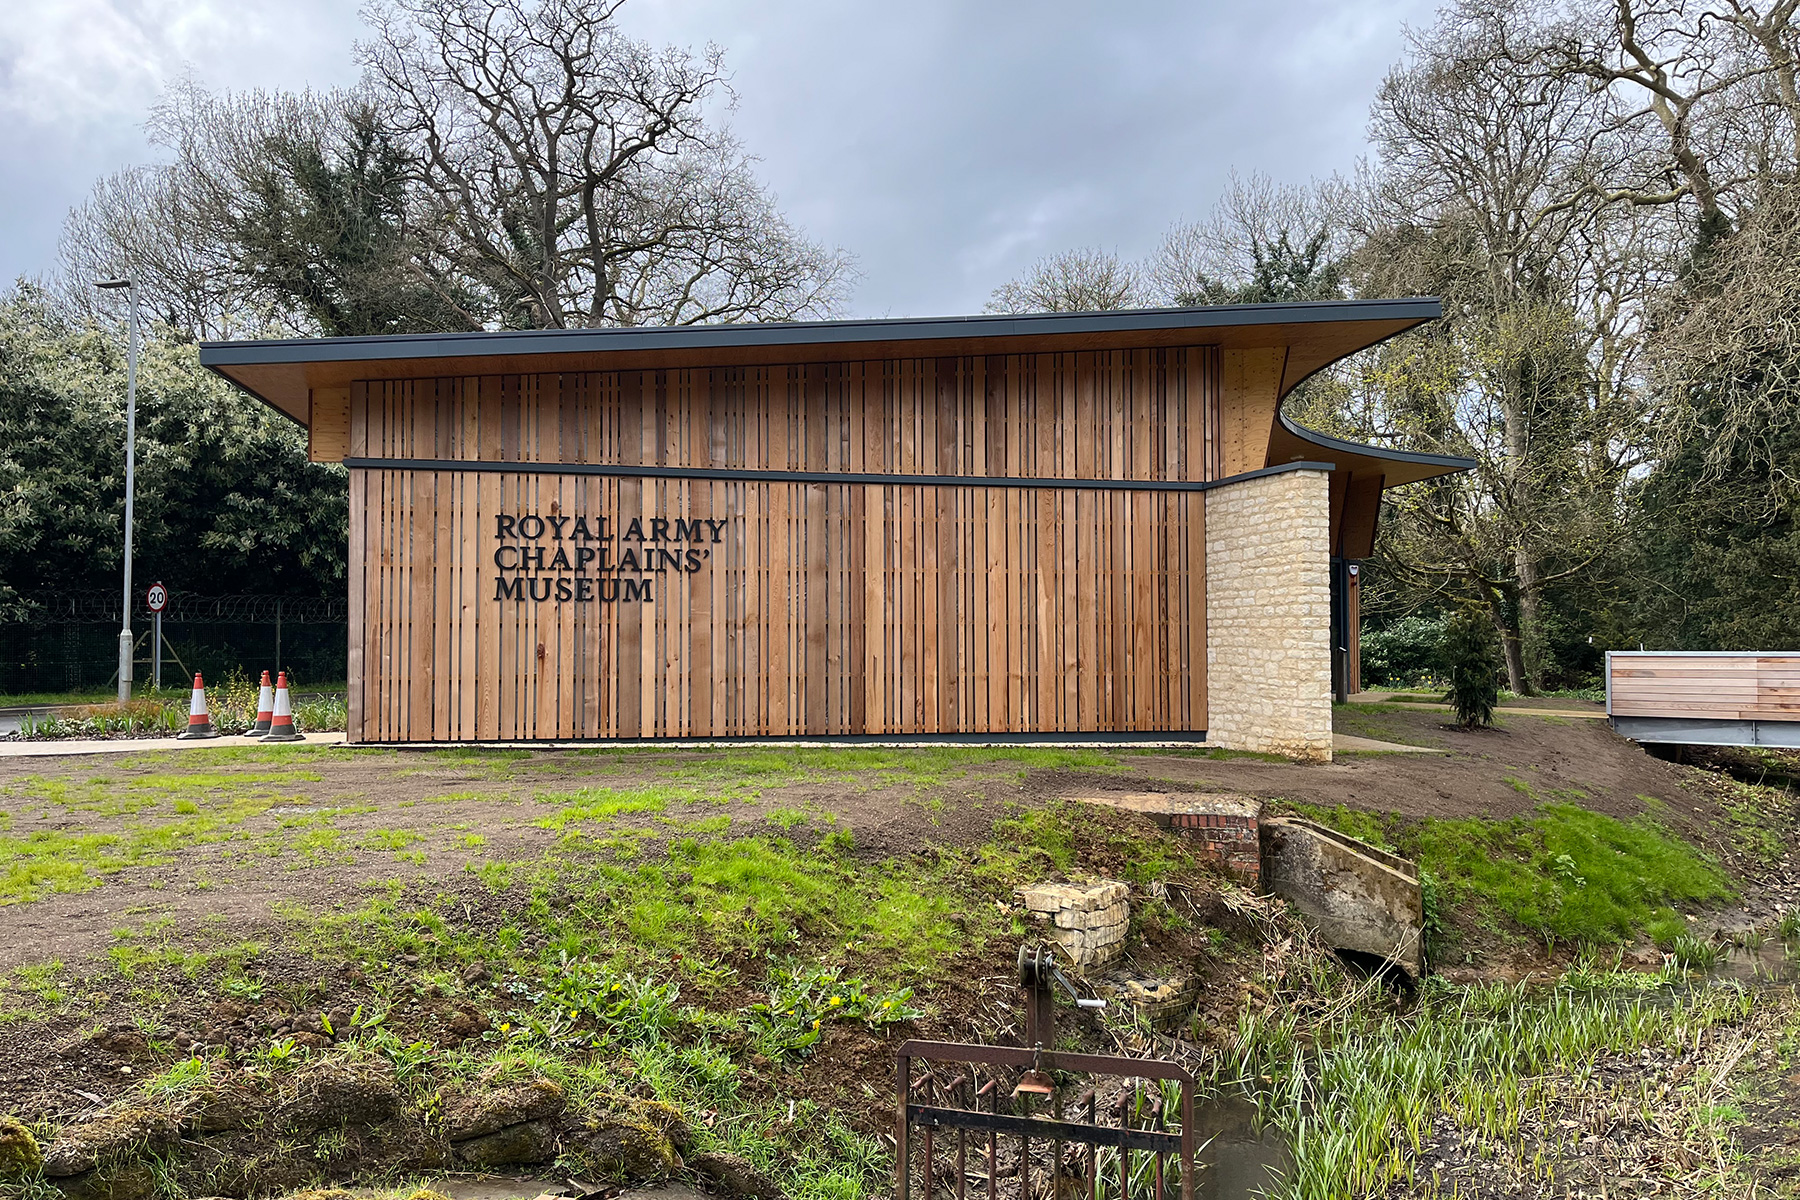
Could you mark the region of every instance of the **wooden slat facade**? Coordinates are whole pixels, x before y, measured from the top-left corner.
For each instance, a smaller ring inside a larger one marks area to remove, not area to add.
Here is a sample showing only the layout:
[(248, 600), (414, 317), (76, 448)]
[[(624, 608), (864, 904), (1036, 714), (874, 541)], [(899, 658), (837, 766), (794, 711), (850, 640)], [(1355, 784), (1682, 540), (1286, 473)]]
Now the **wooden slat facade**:
[(1615, 717), (1646, 717), (1800, 721), (1800, 654), (1671, 654), (1615, 652), (1608, 656), (1608, 712)]
[[(1067, 480), (1204, 482), (1221, 476), (1220, 361), (1215, 347), (1152, 350), (385, 381), (353, 384), (349, 392), (351, 483), (351, 739), (370, 742), (668, 737), (1130, 733), (1198, 733), (1206, 728), (1204, 493), (1068, 486)], [(607, 519), (612, 562), (625, 553), (630, 521), (668, 521), (653, 569), (596, 575), (591, 600), (576, 598), (573, 570), (533, 572), (546, 600), (496, 598), (521, 578), (495, 559), (502, 544), (574, 552), (575, 538), (501, 536), (500, 518)], [(696, 479), (707, 470), (944, 477), (925, 482)], [(653, 471), (651, 477), (567, 473), (569, 465)]]

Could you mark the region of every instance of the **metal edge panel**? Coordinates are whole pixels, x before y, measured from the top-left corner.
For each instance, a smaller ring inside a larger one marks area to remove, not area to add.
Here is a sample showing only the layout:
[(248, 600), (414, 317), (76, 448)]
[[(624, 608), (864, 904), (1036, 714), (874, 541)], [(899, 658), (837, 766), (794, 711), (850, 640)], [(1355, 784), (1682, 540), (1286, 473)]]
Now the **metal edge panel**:
[(1612, 727), (1620, 735), (1639, 742), (1703, 745), (1765, 746), (1800, 748), (1800, 721), (1769, 721), (1717, 718), (1670, 718), (1621, 716), (1611, 718)]
[(560, 354), (937, 340), (992, 337), (1048, 336), (1356, 321), (1427, 321), (1441, 316), (1441, 302), (1434, 297), (1127, 310), (1093, 313), (1014, 314), (753, 324), (719, 324), (667, 327), (534, 330), (201, 342), (200, 359), (202, 366), (310, 363), (531, 353)]
[(1479, 463), (1477, 459), (1404, 450), (1354, 442), (1309, 430), (1290, 419), (1285, 412), (1278, 410), (1277, 417), (1284, 429), (1301, 440), (1322, 448), (1403, 462), (1444, 467), (1448, 471), (1464, 471), (1472, 469)]
[[(1300, 440), (1327, 449), (1414, 464), (1443, 467), (1445, 473), (1470, 470), (1479, 464), (1472, 458), (1400, 450), (1348, 441), (1308, 429), (1289, 418), (1285, 411), (1285, 398), (1307, 380), (1333, 366), (1340, 359), (1320, 365), (1291, 383), (1283, 376), (1276, 412), (1277, 423), (1286, 431)], [(1442, 303), (1433, 297), (1429, 302), (1429, 310), (1411, 328), (1442, 316)], [(1406, 329), (1389, 334), (1362, 348), (1366, 350), (1390, 340)], [(1393, 302), (1419, 305), (1425, 307), (1419, 300)]]
[(361, 744), (394, 749), (440, 750), (453, 745), (480, 745), (488, 749), (577, 747), (581, 748), (650, 746), (700, 748), (722, 745), (810, 746), (815, 745), (923, 746), (942, 745), (969, 746), (1112, 746), (1143, 747), (1204, 745), (1207, 730), (1138, 731), (1118, 730), (1013, 733), (955, 732), (852, 734), (679, 736), (602, 738), (506, 738), (491, 740), (471, 738), (440, 742), (370, 740)]
[(563, 475), (743, 482), (800, 483), (857, 486), (905, 486), (1159, 492), (1203, 492), (1264, 477), (1296, 471), (1334, 471), (1331, 463), (1307, 461), (1283, 463), (1215, 480), (1141, 480), (1055, 476), (1013, 477), (786, 471), (477, 459), (344, 458), (342, 465), (353, 470), (424, 471), (532, 475)]
[(1719, 658), (1744, 657), (1800, 658), (1800, 651), (1792, 650), (1760, 651), (1649, 651), (1645, 650), (1635, 651), (1607, 651), (1609, 659), (1615, 655), (1624, 658), (1649, 657), (1686, 657)]

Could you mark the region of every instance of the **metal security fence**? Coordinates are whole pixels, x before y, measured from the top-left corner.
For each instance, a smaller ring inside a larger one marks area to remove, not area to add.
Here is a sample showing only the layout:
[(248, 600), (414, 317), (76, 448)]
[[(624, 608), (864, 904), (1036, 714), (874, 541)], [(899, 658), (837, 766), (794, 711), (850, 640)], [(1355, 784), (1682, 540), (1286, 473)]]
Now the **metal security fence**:
[[(184, 688), (186, 674), (197, 670), (219, 680), (238, 672), (252, 676), (264, 669), (288, 669), (297, 687), (341, 683), (347, 672), (347, 601), (248, 594), (206, 596), (174, 592), (162, 615), (164, 687)], [(105, 690), (117, 679), (120, 595), (67, 594), (36, 599), (30, 620), (0, 624), (0, 694)], [(154, 619), (140, 600), (131, 622), (137, 641), (134, 676), (139, 686), (148, 686), (155, 667)]]

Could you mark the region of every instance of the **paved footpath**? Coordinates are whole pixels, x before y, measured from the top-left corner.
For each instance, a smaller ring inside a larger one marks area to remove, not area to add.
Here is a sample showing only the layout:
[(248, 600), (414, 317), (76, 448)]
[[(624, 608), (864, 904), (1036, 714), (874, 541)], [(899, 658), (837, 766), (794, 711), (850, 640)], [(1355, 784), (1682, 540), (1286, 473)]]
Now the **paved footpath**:
[[(241, 736), (222, 736), (214, 739), (182, 739), (177, 737), (96, 739), (90, 740), (66, 739), (0, 742), (0, 759), (9, 758), (138, 753), (229, 747), (248, 747), (262, 744), (259, 740)], [(340, 731), (305, 734), (303, 742), (275, 743), (281, 745), (342, 745), (346, 735)]]
[[(1498, 717), (1510, 714), (1549, 717), (1564, 717), (1580, 719), (1607, 719), (1608, 714), (1603, 710), (1527, 707), (1503, 704), (1495, 707), (1494, 712)], [(1350, 700), (1351, 704), (1379, 704), (1384, 706), (1437, 711), (1451, 711), (1452, 706), (1446, 703), (1389, 700), (1384, 697), (1389, 694), (1374, 692), (1355, 693)]]
[(1333, 733), (1333, 748), (1335, 752), (1363, 752), (1441, 754), (1449, 752), (1443, 749), (1396, 743), (1375, 739), (1340, 733)]

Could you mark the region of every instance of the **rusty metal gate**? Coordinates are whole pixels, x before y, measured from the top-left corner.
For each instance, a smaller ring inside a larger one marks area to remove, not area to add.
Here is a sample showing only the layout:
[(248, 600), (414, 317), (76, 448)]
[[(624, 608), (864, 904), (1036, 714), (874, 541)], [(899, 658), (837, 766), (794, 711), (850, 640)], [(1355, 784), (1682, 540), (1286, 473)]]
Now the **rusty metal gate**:
[[(1193, 1081), (1184, 1069), (1170, 1061), (1055, 1052), (1053, 982), (1076, 994), (1045, 948), (1026, 946), (1019, 955), (1020, 981), (1026, 992), (1027, 1048), (915, 1040), (902, 1044), (897, 1055), (896, 1179), (898, 1200), (967, 1199), (971, 1191), (990, 1200), (1102, 1200), (1109, 1197), (1193, 1200), (1195, 1178)], [(1101, 1002), (1076, 998), (1082, 1007), (1099, 1007)]]

